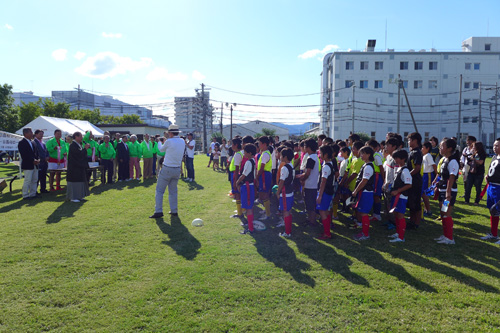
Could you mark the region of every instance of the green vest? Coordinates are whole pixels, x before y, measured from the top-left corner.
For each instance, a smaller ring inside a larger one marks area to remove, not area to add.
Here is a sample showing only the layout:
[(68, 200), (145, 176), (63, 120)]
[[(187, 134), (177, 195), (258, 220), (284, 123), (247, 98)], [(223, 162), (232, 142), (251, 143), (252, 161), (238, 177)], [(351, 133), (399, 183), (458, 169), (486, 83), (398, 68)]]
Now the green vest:
[(259, 158), (258, 165), (258, 170), (260, 170), (260, 167), (262, 163), (262, 157), (266, 152), (269, 156), (269, 159), (267, 163), (266, 163), (264, 167), (264, 171), (269, 172), (272, 170), (272, 158), (271, 153), (267, 150), (263, 152)]
[(62, 137), (59, 141), (59, 145), (57, 142), (55, 137), (46, 142), (46, 147), (49, 153), (49, 157), (55, 159), (59, 158), (58, 157), (58, 151), (57, 147), (61, 146), (60, 153), (60, 160), (64, 159), (64, 153), (67, 153), (67, 148), (66, 144), (62, 139)]
[(149, 141), (149, 147), (148, 149), (148, 145), (145, 140), (141, 142), (141, 146), (143, 158), (151, 158), (153, 157), (154, 149), (154, 145), (152, 141)]
[[(235, 159), (233, 155), (233, 159), (232, 159), (230, 164), (229, 169), (230, 172), (234, 172), (236, 169), (235, 165), (234, 164)], [(240, 151), (235, 154), (240, 154), (243, 159), (243, 153), (244, 152)]]
[(102, 143), (98, 148), (102, 159), (104, 159), (108, 160), (116, 157), (116, 152), (111, 142), (110, 142), (108, 146), (109, 147), (106, 147), (106, 143)]

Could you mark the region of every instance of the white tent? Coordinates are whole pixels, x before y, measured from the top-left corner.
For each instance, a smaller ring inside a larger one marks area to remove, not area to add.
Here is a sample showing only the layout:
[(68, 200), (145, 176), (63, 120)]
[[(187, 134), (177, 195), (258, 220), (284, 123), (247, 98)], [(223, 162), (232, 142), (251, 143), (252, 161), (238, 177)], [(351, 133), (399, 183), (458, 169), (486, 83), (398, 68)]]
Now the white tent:
[[(103, 131), (94, 125), (87, 121), (58, 118), (53, 117), (39, 116), (39, 117), (27, 124), (23, 128), (30, 127), (33, 131), (40, 129), (44, 131), (45, 137), (52, 137), (55, 130), (58, 129), (62, 130), (63, 137), (67, 135), (71, 135), (77, 131), (83, 134), (87, 131), (91, 131), (97, 137), (101, 137), (104, 135)], [(22, 135), (22, 128), (15, 132)]]

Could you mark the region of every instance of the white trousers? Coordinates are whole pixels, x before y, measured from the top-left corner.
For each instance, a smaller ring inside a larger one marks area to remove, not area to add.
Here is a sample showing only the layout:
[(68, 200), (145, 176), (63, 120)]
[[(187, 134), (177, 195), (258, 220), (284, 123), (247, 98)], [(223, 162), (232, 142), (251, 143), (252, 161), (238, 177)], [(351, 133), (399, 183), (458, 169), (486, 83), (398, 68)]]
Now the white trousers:
[(38, 177), (38, 169), (36, 168), (33, 170), (23, 170), (24, 176), (24, 181), (22, 189), (22, 194), (23, 198), (34, 197), (36, 196)]

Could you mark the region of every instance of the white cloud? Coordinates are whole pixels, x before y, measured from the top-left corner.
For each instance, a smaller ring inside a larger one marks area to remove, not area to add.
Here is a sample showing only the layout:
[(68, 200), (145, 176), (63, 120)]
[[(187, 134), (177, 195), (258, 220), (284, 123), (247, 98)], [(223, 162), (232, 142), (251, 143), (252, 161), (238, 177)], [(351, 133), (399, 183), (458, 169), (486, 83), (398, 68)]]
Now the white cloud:
[(78, 50), (74, 56), (74, 59), (75, 57), (78, 61), (79, 60), (83, 59), (86, 55), (86, 53), (79, 51)]
[(102, 37), (107, 38), (121, 38), (122, 36), (122, 34), (120, 33), (110, 33), (102, 32)]
[(196, 70), (193, 70), (192, 74), (192, 78), (196, 80), (200, 81), (206, 78), (207, 77), (203, 75), (203, 74)]
[(67, 53), (68, 51), (65, 49), (58, 49), (52, 52), (52, 57), (57, 61), (63, 61), (66, 59)]
[(315, 57), (319, 55), (325, 55), (328, 51), (339, 49), (339, 46), (330, 44), (331, 45), (327, 45), (321, 50), (317, 49), (309, 50), (298, 56), (298, 57), (302, 59), (306, 59)]
[(11, 25), (7, 24), (5, 24), (5, 28), (7, 28), (9, 30), (13, 30), (14, 29)]
[(155, 81), (163, 79), (170, 80), (176, 80), (178, 81), (185, 80), (189, 77), (187, 75), (179, 72), (175, 73), (169, 73), (167, 69), (162, 67), (155, 67), (146, 77), (147, 80), (151, 81)]
[(89, 57), (83, 62), (81, 66), (75, 69), (76, 72), (84, 76), (103, 79), (116, 76), (116, 75), (134, 71), (144, 68), (150, 67), (153, 63), (152, 58), (141, 58), (140, 60), (136, 61), (128, 57), (124, 57), (112, 52), (101, 52), (92, 57)]

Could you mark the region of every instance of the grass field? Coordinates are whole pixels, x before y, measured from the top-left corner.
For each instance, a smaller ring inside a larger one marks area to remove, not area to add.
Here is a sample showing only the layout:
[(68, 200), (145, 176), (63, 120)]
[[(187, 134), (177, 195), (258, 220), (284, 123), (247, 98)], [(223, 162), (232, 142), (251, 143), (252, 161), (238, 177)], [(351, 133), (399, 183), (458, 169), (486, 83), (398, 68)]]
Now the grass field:
[[(86, 203), (78, 204), (64, 201), (66, 193), (48, 194), (41, 199), (22, 201), (20, 190), (23, 181), (15, 181), (13, 194), (6, 189), (0, 198), (0, 331), (11, 332), (59, 331), (70, 332), (93, 331), (274, 331), (500, 331), (500, 246), (477, 239), (489, 231), (489, 214), (484, 202), (478, 207), (467, 205), (460, 199), (455, 212), (455, 235), (457, 244), (453, 246), (436, 244), (432, 239), (442, 234), (441, 223), (428, 219), (417, 231), (407, 231), (406, 244), (390, 244), (387, 237), (390, 233), (378, 224), (371, 226), (371, 240), (361, 243), (352, 240), (353, 232), (337, 221), (333, 240), (316, 241), (320, 228), (297, 226), (306, 217), (295, 210), (293, 235), (291, 239), (278, 238), (279, 229), (271, 228), (252, 237), (240, 234), (239, 221), (228, 218), (236, 207), (226, 195), (229, 184), (225, 175), (206, 168), (207, 157), (198, 155), (195, 160), (196, 183), (179, 182), (179, 218), (148, 219), (154, 209), (155, 181), (121, 183), (93, 187)], [(197, 217), (204, 219), (204, 227), (193, 227), (190, 222)], [(433, 202), (433, 212), (439, 211)]]

